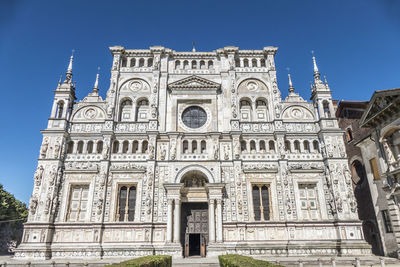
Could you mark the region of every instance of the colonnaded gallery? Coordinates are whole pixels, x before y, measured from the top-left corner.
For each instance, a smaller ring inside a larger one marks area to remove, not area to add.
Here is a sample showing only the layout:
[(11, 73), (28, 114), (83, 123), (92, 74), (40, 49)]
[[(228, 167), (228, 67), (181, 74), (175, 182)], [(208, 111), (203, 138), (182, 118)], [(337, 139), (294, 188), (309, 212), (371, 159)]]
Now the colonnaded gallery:
[(314, 57), (313, 83), (310, 90), (311, 103), (296, 94), (289, 75), (289, 93), (284, 101), (278, 88), (274, 61), (277, 47), (265, 47), (261, 50), (243, 50), (230, 46), (210, 52), (179, 52), (156, 45), (148, 49), (126, 49), (120, 46), (110, 47), (113, 58), (110, 85), (104, 101), (99, 95), (98, 74), (92, 92), (81, 101), (76, 100), (71, 57), (65, 80), (58, 83), (47, 128), (42, 131), (43, 135), (30, 203), (29, 217), (24, 230), (23, 241), (15, 253), (16, 258), (114, 257), (156, 254), (168, 254), (176, 256), (209, 255), (236, 253), (251, 255), (359, 255), (370, 253), (370, 247), (364, 240), (353, 191), (342, 134), (334, 114), (331, 92), (327, 82), (322, 80)]

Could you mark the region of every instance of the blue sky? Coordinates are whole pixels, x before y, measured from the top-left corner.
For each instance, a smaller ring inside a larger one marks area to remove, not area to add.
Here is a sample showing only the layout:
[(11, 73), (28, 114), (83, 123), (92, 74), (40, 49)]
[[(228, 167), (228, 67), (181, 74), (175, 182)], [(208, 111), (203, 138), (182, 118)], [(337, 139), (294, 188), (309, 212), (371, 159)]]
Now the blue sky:
[(41, 142), (41, 129), (45, 129), (52, 102), (53, 93), (60, 75), (65, 73), (71, 50), (75, 48), (74, 79), (77, 83), (77, 98), (82, 99), (92, 88), (98, 66), (100, 66), (100, 92), (103, 97), (109, 85), (109, 72), (112, 60), (108, 47), (114, 45), (120, 45), (130, 48), (147, 48), (153, 45), (160, 45), (179, 51), (190, 51), (194, 40), (198, 51), (211, 51), (231, 44), (244, 49), (261, 49), (265, 46), (279, 46), (276, 60), (278, 75), (278, 84), (283, 96), (287, 95), (287, 68), (290, 68), (295, 88), (306, 100), (310, 97), (309, 83), (312, 79), (312, 64), (310, 51), (314, 49), (321, 74), (326, 75), (335, 99), (356, 100), (368, 100), (374, 91), (400, 87), (400, 1), (392, 0), (313, 1), (309, 0), (251, 1), (187, 1), (33, 1), (1, 0), (0, 5), (0, 88), (2, 96), (0, 108), (0, 182), (21, 201), (28, 202), (33, 186), (33, 177)]

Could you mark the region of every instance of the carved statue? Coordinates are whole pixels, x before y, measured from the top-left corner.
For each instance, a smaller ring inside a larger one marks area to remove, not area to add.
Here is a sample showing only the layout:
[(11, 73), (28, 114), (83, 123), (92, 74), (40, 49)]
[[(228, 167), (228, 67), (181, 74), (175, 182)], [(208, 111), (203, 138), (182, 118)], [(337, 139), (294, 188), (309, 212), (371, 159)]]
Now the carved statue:
[(52, 170), (51, 169), (49, 178), (49, 183), (52, 187), (54, 185), (57, 177), (57, 173), (55, 165)]
[(173, 140), (171, 146), (171, 160), (175, 160), (176, 158), (176, 145), (175, 140)]
[(229, 155), (228, 146), (224, 146), (224, 158), (225, 160), (229, 160)]
[(48, 194), (48, 197), (47, 195), (44, 211), (44, 213), (47, 214), (49, 213), (52, 200), (50, 194)]
[(34, 215), (36, 212), (37, 207), (38, 203), (38, 200), (36, 196), (35, 195), (31, 197), (29, 208), (31, 213)]
[(34, 176), (35, 185), (38, 186), (42, 185), (41, 184), (42, 179), (43, 175), (44, 169), (42, 165), (40, 165), (37, 169)]
[(149, 144), (149, 157), (150, 159), (154, 159), (155, 157), (154, 149), (154, 145), (153, 144)]
[(103, 203), (103, 199), (101, 198), (99, 198), (97, 202), (96, 209), (97, 216), (98, 214), (99, 216), (102, 212)]
[(336, 201), (336, 205), (338, 212), (342, 212), (343, 210), (343, 205), (341, 197), (338, 195), (337, 195), (335, 199)]
[(236, 141), (235, 139), (234, 144), (234, 155), (236, 159), (239, 159), (240, 157), (240, 148), (239, 150), (240, 145), (237, 139)]
[(106, 143), (105, 144), (103, 151), (103, 157), (104, 159), (108, 159), (109, 150), (110, 148), (108, 142)]
[(165, 160), (166, 156), (166, 148), (164, 145), (161, 150), (160, 158), (161, 160)]
[(54, 148), (54, 157), (56, 160), (59, 156), (61, 141), (62, 140), (57, 140), (55, 145)]
[(46, 156), (48, 148), (48, 138), (45, 138), (41, 148), (40, 150), (40, 154), (41, 158), (44, 158), (42, 159), (46, 158)]
[(217, 160), (218, 160), (219, 156), (219, 151), (218, 144), (214, 144), (213, 151), (214, 149), (214, 159)]
[(383, 142), (383, 146), (386, 153), (387, 157), (389, 163), (394, 163), (396, 161), (394, 156), (387, 139), (384, 139)]

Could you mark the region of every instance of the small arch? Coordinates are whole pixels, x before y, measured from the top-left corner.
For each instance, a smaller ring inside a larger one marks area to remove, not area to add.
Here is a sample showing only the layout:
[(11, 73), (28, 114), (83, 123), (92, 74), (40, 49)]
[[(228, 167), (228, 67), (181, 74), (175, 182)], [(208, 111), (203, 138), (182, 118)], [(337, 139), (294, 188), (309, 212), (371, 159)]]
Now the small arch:
[(149, 58), (147, 62), (147, 66), (150, 67), (154, 66), (153, 65), (153, 59), (151, 58)]
[(138, 152), (139, 144), (139, 143), (136, 139), (134, 142), (133, 140), (132, 149), (132, 153), (137, 153)]
[(285, 143), (285, 151), (287, 152), (291, 152), (291, 145), (289, 140), (286, 140)]
[(213, 69), (213, 62), (214, 61), (210, 60), (208, 62), (208, 69)]
[(240, 59), (235, 59), (235, 67), (240, 67)]
[(144, 58), (140, 58), (139, 61), (139, 67), (144, 67), (144, 62), (145, 64)]
[(294, 143), (294, 151), (297, 153), (301, 152), (300, 151), (300, 142), (297, 140), (295, 140)]
[(326, 99), (324, 102), (323, 100), (323, 105), (324, 115), (326, 118), (330, 118), (331, 117), (330, 106), (329, 108), (329, 103)]
[(121, 67), (127, 67), (127, 58), (123, 57), (122, 60)]
[(310, 146), (309, 141), (305, 140), (303, 143), (304, 149), (304, 151), (310, 153)]
[(77, 152), (78, 154), (82, 154), (83, 152), (83, 148), (84, 142), (83, 141), (79, 141), (77, 147)]
[(183, 67), (185, 70), (189, 69), (189, 63), (186, 59), (183, 63)]
[(262, 98), (258, 98), (256, 101), (256, 108), (266, 108), (267, 104), (266, 100)]
[(261, 59), (260, 62), (261, 67), (266, 67), (266, 64), (265, 59)]
[(119, 149), (119, 141), (117, 140), (116, 139), (113, 143), (113, 153), (118, 153)]
[(246, 57), (243, 61), (244, 68), (245, 67), (249, 67), (249, 61)]
[(129, 145), (129, 141), (125, 140), (124, 142), (123, 140), (122, 149), (122, 153), (128, 153)]
[(347, 128), (345, 133), (347, 142), (351, 142), (353, 140), (353, 136), (351, 128)]
[(252, 59), (252, 67), (258, 67), (257, 64), (257, 60), (256, 59)]
[(177, 183), (181, 182), (185, 176), (192, 172), (197, 174), (200, 175), (205, 176), (206, 180), (206, 182), (211, 183), (215, 183), (215, 180), (213, 176), (210, 171), (206, 168), (200, 165), (189, 165), (180, 170), (176, 176), (174, 182)]
[(69, 154), (73, 153), (74, 143), (73, 141), (69, 141), (68, 143), (67, 150), (68, 155)]
[(175, 63), (175, 70), (181, 69), (180, 68), (180, 64), (182, 63), (178, 60), (176, 60)]
[(206, 67), (205, 61), (203, 60), (201, 60), (200, 63), (200, 69), (205, 69)]
[(206, 152), (206, 142), (207, 141), (203, 140), (201, 142), (201, 152), (202, 154)]
[(135, 58), (131, 58), (130, 63), (130, 67), (135, 67), (136, 62)]
[(147, 114), (149, 110), (149, 101), (146, 99), (148, 98), (139, 98), (136, 105), (136, 121), (138, 121), (141, 119), (147, 119)]
[(270, 140), (269, 143), (269, 151), (271, 152), (275, 152), (275, 142), (272, 140)]
[(192, 61), (192, 69), (197, 69), (197, 61), (193, 60)]
[(259, 144), (260, 150), (260, 151), (265, 152), (266, 150), (266, 145), (264, 140), (261, 140)]
[(314, 151), (319, 153), (320, 151), (319, 146), (319, 142), (316, 140), (314, 140), (313, 143), (313, 149)]
[(142, 143), (142, 153), (147, 153), (148, 149), (148, 141), (146, 140), (145, 139)]
[(190, 152), (194, 153), (197, 153), (197, 142), (198, 141), (194, 140), (192, 142), (192, 151)]
[(240, 102), (240, 108), (247, 107), (249, 107), (251, 110), (251, 100), (247, 98), (243, 99), (241, 99)]
[(241, 152), (246, 152), (247, 150), (247, 145), (245, 140), (241, 140), (240, 144), (241, 146)]
[(101, 140), (97, 142), (96, 151), (98, 154), (102, 153), (103, 149), (103, 140), (102, 142)]
[(188, 141), (186, 140), (184, 140), (182, 144), (182, 153), (188, 153)]
[(256, 144), (254, 140), (251, 140), (250, 143), (250, 152), (252, 153), (256, 152)]
[(64, 109), (64, 102), (62, 101), (60, 101), (57, 103), (56, 116), (54, 117), (58, 118), (62, 118)]
[(87, 153), (89, 154), (93, 153), (93, 141), (89, 141), (87, 145)]

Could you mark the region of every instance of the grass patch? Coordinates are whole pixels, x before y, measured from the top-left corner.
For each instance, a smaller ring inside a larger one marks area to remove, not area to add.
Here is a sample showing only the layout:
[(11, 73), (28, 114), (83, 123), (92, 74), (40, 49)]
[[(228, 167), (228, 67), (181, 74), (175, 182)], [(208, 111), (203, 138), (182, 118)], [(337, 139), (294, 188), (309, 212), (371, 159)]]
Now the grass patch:
[(171, 267), (172, 265), (172, 257), (167, 255), (150, 255), (152, 256), (147, 256), (133, 259), (121, 262), (116, 264), (108, 265), (105, 267)]
[(228, 254), (226, 255), (222, 255), (218, 256), (220, 266), (223, 267), (283, 267), (282, 265), (278, 265), (270, 263), (266, 261), (261, 260), (257, 260), (251, 257), (244, 256), (236, 254)]

